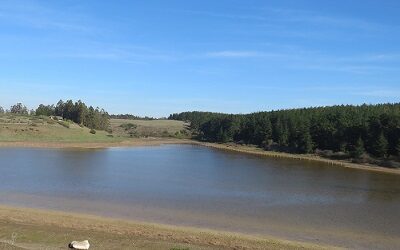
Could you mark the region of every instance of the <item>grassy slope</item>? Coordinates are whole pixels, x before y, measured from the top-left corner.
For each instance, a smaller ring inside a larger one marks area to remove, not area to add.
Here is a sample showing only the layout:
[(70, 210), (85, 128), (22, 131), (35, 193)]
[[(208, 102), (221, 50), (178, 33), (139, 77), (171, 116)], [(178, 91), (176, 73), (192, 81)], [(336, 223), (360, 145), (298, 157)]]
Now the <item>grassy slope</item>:
[[(129, 132), (132, 132), (134, 138), (135, 137), (186, 137), (183, 135), (176, 135), (176, 132), (180, 134), (183, 130), (184, 132), (189, 133), (187, 129), (187, 124), (181, 121), (169, 120), (141, 120), (119, 119), (111, 119), (111, 125), (113, 132), (114, 136), (119, 137), (131, 137)], [(134, 129), (127, 129), (122, 126), (125, 124), (133, 124), (137, 127)]]
[(17, 141), (30, 142), (107, 142), (116, 141), (116, 139), (110, 136), (104, 131), (99, 131), (95, 134), (91, 134), (88, 128), (78, 126), (77, 124), (69, 123), (69, 128), (65, 127), (58, 123), (50, 120), (47, 118), (32, 117), (26, 116), (17, 116), (5, 115), (0, 117), (0, 141), (5, 142), (13, 142)]
[[(176, 137), (181, 138), (185, 136), (176, 135), (177, 132), (186, 130), (185, 123), (180, 121), (160, 120), (153, 120), (149, 121), (114, 119), (111, 120), (111, 126), (113, 131), (112, 135), (104, 131), (98, 131), (94, 134), (89, 133), (89, 129), (70, 122), (68, 128), (45, 117), (39, 117), (3, 115), (0, 118), (0, 142), (56, 142), (60, 143), (67, 142), (75, 143), (94, 142), (118, 142), (132, 138), (130, 132), (134, 132), (135, 137)], [(132, 130), (127, 130), (120, 125), (129, 123), (135, 124), (137, 127)]]

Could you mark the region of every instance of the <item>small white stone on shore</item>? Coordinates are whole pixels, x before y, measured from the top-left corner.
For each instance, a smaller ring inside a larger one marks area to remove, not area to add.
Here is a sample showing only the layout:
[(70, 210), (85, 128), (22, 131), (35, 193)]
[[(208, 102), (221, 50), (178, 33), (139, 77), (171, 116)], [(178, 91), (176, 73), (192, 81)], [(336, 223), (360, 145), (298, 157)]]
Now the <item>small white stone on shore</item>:
[(85, 250), (89, 249), (90, 245), (88, 241), (89, 240), (86, 240), (82, 241), (73, 241), (69, 244), (69, 248), (84, 250)]

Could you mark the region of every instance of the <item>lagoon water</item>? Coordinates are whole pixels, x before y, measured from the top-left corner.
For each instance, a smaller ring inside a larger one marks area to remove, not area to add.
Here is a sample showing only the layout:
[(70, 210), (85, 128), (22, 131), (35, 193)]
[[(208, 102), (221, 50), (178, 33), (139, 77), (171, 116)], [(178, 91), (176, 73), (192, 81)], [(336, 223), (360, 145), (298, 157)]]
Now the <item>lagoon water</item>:
[(30, 149), (14, 148), (0, 149), (0, 204), (70, 211), (141, 221), (215, 229), (259, 235), (270, 235), (292, 240), (306, 241), (355, 248), (400, 248), (400, 176), (330, 166), (325, 164), (291, 160), (265, 158), (243, 154), (233, 153), (192, 145), (166, 145), (162, 146), (92, 150), (62, 149)]

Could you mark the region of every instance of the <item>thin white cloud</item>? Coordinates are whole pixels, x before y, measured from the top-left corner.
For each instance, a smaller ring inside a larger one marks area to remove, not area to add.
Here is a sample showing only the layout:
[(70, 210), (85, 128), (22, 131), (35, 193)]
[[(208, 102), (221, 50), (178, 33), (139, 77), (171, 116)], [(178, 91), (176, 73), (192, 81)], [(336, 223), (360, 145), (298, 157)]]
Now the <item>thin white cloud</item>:
[(268, 86), (264, 86), (256, 85), (251, 86), (247, 85), (246, 88), (250, 88), (257, 89), (261, 91), (263, 90), (285, 92), (292, 92), (297, 93), (307, 91), (305, 92), (328, 93), (342, 93), (343, 95), (362, 96), (374, 97), (387, 98), (400, 98), (400, 88), (391, 87), (387, 86), (382, 86), (380, 83), (374, 84), (379, 87), (368, 86), (351, 83), (346, 84), (316, 84), (312, 86), (298, 86), (282, 87), (277, 84), (268, 84)]
[(0, 6), (0, 20), (12, 25), (24, 26), (37, 29), (48, 29), (81, 32), (87, 32), (96, 30), (98, 29), (86, 24), (84, 15), (80, 16), (76, 13), (56, 11), (36, 2), (26, 1), (4, 1)]
[(188, 10), (169, 10), (175, 12), (188, 14), (193, 15), (197, 15), (213, 17), (218, 18), (233, 19), (237, 19), (255, 21), (265, 21), (267, 17), (255, 15), (230, 14), (223, 13), (208, 11)]
[(237, 51), (225, 50), (227, 51), (222, 51), (208, 52), (204, 55), (207, 57), (218, 58), (236, 58), (261, 57), (263, 54), (259, 52), (255, 51)]
[(356, 95), (367, 96), (371, 97), (375, 97), (394, 98), (400, 98), (400, 90), (398, 89), (373, 89), (371, 90), (361, 91), (353, 93)]
[(367, 21), (363, 19), (359, 18), (344, 16), (337, 16), (327, 15), (321, 12), (305, 10), (300, 9), (278, 8), (273, 8), (267, 7), (263, 8), (267, 13), (274, 14), (274, 19), (278, 21), (285, 22), (301, 22), (316, 25), (321, 25), (325, 27), (329, 26), (333, 27), (346, 28), (350, 28), (362, 30), (370, 30), (381, 31), (385, 30), (389, 28), (398, 28), (396, 27), (392, 27), (389, 25), (375, 22)]
[(221, 50), (223, 51), (218, 51), (208, 52), (204, 53), (203, 57), (210, 58), (278, 58), (287, 57), (288, 55), (283, 53), (265, 52), (260, 51), (242, 50)]
[[(194, 15), (199, 15), (217, 18), (242, 20), (257, 22), (262, 26), (280, 29), (283, 34), (305, 36), (302, 32), (294, 29), (288, 29), (287, 24), (300, 23), (304, 23), (325, 28), (354, 29), (366, 31), (371, 31), (380, 32), (393, 30), (397, 30), (399, 28), (386, 24), (369, 21), (359, 18), (344, 16), (338, 16), (328, 15), (321, 12), (297, 9), (267, 7), (265, 8), (251, 9), (252, 13), (256, 12), (258, 14), (228, 14), (220, 12), (191, 10), (172, 10), (172, 11)], [(286, 27), (282, 31), (282, 23)]]

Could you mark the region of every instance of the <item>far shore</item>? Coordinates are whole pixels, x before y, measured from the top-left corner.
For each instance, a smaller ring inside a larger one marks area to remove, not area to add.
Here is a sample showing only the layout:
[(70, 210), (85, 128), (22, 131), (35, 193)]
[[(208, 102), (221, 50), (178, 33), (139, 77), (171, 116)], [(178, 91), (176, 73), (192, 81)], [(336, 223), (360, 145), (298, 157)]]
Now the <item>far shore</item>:
[(61, 142), (53, 141), (6, 141), (0, 142), (0, 147), (7, 148), (58, 148), (62, 149), (73, 148), (92, 149), (96, 149), (118, 147), (125, 147), (148, 146), (157, 146), (165, 144), (193, 144), (197, 142), (192, 140), (186, 139), (162, 138), (148, 138), (141, 138), (117, 141), (93, 142), (77, 142), (59, 141)]
[(254, 146), (241, 145), (232, 143), (224, 144), (204, 142), (188, 139), (164, 138), (150, 138), (138, 138), (113, 142), (72, 142), (64, 141), (60, 142), (42, 141), (6, 141), (0, 142), (0, 147), (7, 148), (58, 148), (99, 149), (103, 148), (122, 147), (158, 146), (168, 144), (186, 144), (199, 145), (216, 149), (229, 151), (267, 157), (292, 159), (297, 160), (318, 162), (334, 166), (371, 171), (392, 174), (400, 174), (400, 169), (385, 168), (377, 165), (352, 163), (348, 161), (327, 159), (316, 155), (311, 155), (293, 154), (281, 152), (267, 151), (261, 149)]
[(333, 249), (333, 247), (302, 242), (291, 241), (269, 237), (264, 237), (194, 228), (163, 225), (120, 220), (89, 215), (25, 208), (20, 208), (5, 206), (0, 206), (0, 249), (57, 249), (64, 248), (73, 240), (83, 240), (88, 239), (93, 249)]

